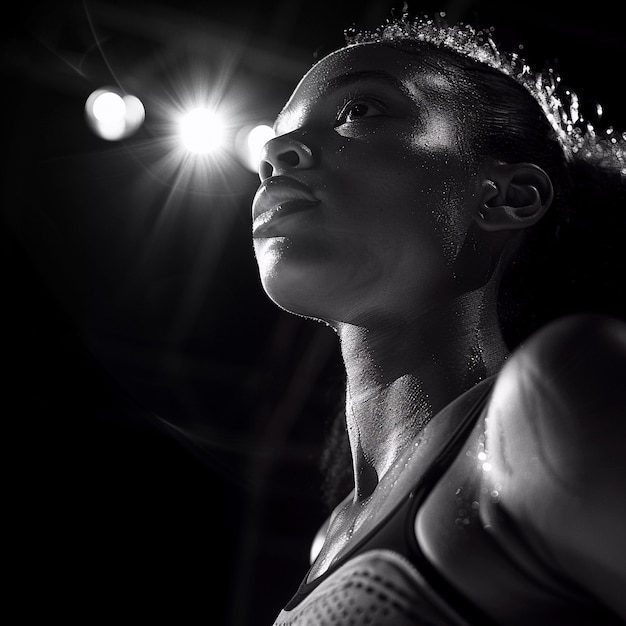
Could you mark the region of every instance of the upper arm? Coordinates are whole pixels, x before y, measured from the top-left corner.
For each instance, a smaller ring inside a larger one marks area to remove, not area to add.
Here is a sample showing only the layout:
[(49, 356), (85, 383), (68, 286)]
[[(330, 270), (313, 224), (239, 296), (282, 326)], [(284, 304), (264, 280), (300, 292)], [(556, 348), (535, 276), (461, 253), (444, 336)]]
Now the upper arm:
[(489, 479), (500, 487), (498, 503), (542, 550), (552, 565), (626, 618), (626, 446), (626, 324), (605, 316), (579, 315), (554, 322), (533, 337), (513, 355), (499, 376), (490, 402), (487, 417), (486, 448), (491, 466)]

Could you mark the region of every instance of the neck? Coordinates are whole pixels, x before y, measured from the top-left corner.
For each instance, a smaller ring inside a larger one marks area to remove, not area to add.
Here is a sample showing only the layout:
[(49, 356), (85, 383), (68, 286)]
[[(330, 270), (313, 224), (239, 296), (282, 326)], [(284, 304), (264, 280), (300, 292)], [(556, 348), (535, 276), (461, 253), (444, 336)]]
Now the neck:
[(486, 287), (462, 296), (445, 307), (423, 313), (407, 323), (385, 320), (363, 326), (344, 324), (337, 326), (347, 377), (346, 400), (346, 417), (353, 458), (355, 482), (355, 498), (363, 499), (372, 492), (384, 474), (436, 413), (471, 387), (499, 370), (508, 353), (499, 330), (494, 296)]

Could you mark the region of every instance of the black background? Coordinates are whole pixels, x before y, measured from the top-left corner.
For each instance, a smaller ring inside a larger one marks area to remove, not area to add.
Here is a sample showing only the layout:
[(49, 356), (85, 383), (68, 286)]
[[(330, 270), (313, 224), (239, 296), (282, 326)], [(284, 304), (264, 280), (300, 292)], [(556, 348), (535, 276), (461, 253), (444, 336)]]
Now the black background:
[[(2, 415), (7, 497), (3, 509), (11, 596), (22, 614), (85, 623), (100, 619), (241, 625), (270, 624), (305, 573), (311, 536), (324, 519), (318, 465), (326, 426), (334, 412), (343, 377), (333, 333), (325, 326), (288, 315), (269, 302), (260, 287), (249, 236), (249, 206), (259, 179), (231, 160), (222, 175), (213, 171), (209, 181), (176, 179), (175, 167), (162, 168), (165, 151), (159, 140), (165, 122), (149, 104), (179, 92), (198, 68), (211, 78), (229, 58), (228, 88), (253, 121), (273, 118), (299, 78), (315, 58), (341, 44), (343, 30), (351, 26), (375, 28), (402, 2), (247, 2), (55, 2), (20, 6), (2, 21), (3, 145), (2, 190)], [(608, 122), (624, 129), (624, 107), (620, 92), (624, 66), (623, 11), (618, 2), (576, 7), (567, 3), (467, 1), (409, 4), (412, 13), (446, 11), (449, 18), (495, 27), (494, 37), (511, 50), (521, 44), (533, 64), (554, 66), (589, 106), (602, 102)], [(86, 126), (82, 108), (91, 90), (117, 81), (146, 102), (147, 122), (136, 135), (120, 143), (102, 141)]]

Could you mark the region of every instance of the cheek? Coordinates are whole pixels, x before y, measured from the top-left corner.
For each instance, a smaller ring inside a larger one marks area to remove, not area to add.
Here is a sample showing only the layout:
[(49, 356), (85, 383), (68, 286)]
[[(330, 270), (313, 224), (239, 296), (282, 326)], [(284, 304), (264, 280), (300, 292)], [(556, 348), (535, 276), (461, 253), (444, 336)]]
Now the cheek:
[(429, 112), (427, 119), (413, 126), (408, 142), (417, 153), (431, 153), (434, 157), (444, 153), (449, 158), (461, 158), (460, 149), (461, 143), (459, 133), (458, 121), (447, 112), (445, 113), (434, 109)]
[(432, 113), (426, 121), (415, 120), (410, 124), (401, 119), (352, 127), (340, 134), (336, 132), (326, 143), (326, 147), (322, 154), (322, 168), (339, 175), (348, 186), (351, 179), (361, 190), (375, 186), (381, 192), (395, 191), (409, 194), (445, 191), (444, 183), (449, 189), (466, 178), (464, 163), (467, 157), (461, 150), (462, 142), (459, 135), (458, 123), (448, 115)]
[(337, 213), (337, 219), (349, 230), (348, 225), (362, 237), (372, 236), (389, 242), (404, 238), (408, 230), (419, 241), (432, 240), (441, 247), (446, 257), (453, 259), (461, 245), (471, 219), (472, 186), (465, 165), (457, 148), (453, 125), (440, 123), (429, 134), (419, 133), (410, 134), (398, 132), (390, 137), (388, 133), (377, 142), (367, 142), (354, 139), (346, 140), (329, 155), (329, 176), (325, 190)]

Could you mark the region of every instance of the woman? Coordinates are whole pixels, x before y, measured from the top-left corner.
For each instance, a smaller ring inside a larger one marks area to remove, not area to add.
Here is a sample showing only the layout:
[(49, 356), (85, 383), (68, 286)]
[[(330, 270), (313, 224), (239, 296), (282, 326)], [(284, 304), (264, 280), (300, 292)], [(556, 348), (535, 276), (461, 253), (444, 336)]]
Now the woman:
[[(594, 209), (608, 212), (608, 198), (624, 192), (624, 137), (600, 137), (576, 126), (574, 99), (566, 110), (549, 75), (534, 75), (517, 56), (506, 57), (478, 32), (402, 17), (378, 32), (355, 36), (347, 46), (323, 58), (305, 75), (275, 123), (276, 137), (266, 145), (260, 170), (262, 183), (253, 202), (253, 238), (263, 287), (274, 303), (290, 312), (328, 323), (338, 335), (346, 371), (346, 423), (352, 457), (354, 489), (336, 508), (321, 533), (321, 546), (304, 581), (274, 624), (529, 624), (617, 624), (626, 622), (626, 416), (623, 392), (626, 375), (626, 326), (618, 318), (593, 312), (560, 316), (564, 311), (589, 308), (572, 300), (542, 312), (535, 309), (551, 280), (563, 280), (537, 251), (563, 248), (583, 171), (602, 174)], [(583, 282), (591, 259), (583, 259), (578, 268), (562, 267)]]

